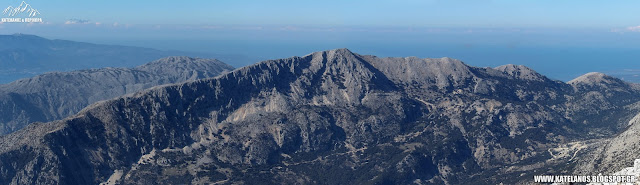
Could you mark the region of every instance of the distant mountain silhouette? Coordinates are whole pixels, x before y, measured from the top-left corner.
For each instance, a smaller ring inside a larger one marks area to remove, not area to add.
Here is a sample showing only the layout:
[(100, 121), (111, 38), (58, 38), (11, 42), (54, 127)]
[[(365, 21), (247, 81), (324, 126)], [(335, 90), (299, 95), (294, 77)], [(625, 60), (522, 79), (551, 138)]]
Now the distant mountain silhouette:
[(0, 67), (0, 84), (8, 83), (17, 79), (30, 77), (47, 72), (58, 71), (66, 71), (95, 68), (110, 67), (132, 67), (143, 64), (146, 62), (169, 56), (190, 56), (208, 58), (222, 58), (229, 61), (229, 57), (221, 55), (175, 51), (167, 51), (145, 48), (124, 46), (95, 44), (62, 40), (50, 40), (35, 35), (19, 34), (11, 35), (0, 35)]

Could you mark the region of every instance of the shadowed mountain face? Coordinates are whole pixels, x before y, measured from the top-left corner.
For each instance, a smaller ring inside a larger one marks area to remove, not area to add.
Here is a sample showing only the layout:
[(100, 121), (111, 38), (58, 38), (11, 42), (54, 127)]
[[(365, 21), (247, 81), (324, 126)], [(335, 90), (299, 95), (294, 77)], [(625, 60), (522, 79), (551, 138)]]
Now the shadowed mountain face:
[(7, 134), (22, 128), (33, 122), (46, 122), (60, 119), (75, 114), (88, 105), (95, 102), (112, 98), (129, 93), (136, 92), (154, 86), (212, 77), (233, 70), (233, 67), (214, 59), (201, 59), (185, 57), (168, 57), (134, 68), (109, 68), (85, 70), (66, 72), (58, 72), (48, 73), (31, 78), (23, 79), (8, 84), (0, 85), (0, 135)]
[(182, 55), (206, 57), (213, 57), (208, 54), (199, 54), (176, 51), (164, 51), (146, 48), (123, 46), (94, 44), (62, 40), (51, 40), (32, 35), (18, 34), (12, 35), (0, 35), (0, 79), (0, 84), (8, 83), (21, 78), (32, 77), (38, 74), (54, 71), (65, 71), (94, 68), (113, 67), (131, 67), (160, 58), (171, 56)]
[[(523, 66), (508, 65), (493, 69), (471, 67), (455, 59), (383, 58), (355, 54), (345, 49), (336, 49), (293, 58), (266, 61), (214, 78), (174, 85), (157, 87), (130, 95), (94, 104), (75, 115), (59, 121), (33, 124), (22, 130), (0, 138), (0, 182), (8, 184), (96, 184), (100, 183), (147, 184), (159, 183), (174, 184), (242, 183), (251, 184), (495, 184), (500, 182), (513, 183), (530, 179), (533, 174), (561, 172), (570, 168), (567, 164), (573, 157), (550, 152), (571, 142), (611, 137), (625, 128), (629, 119), (639, 111), (628, 107), (638, 101), (640, 93), (634, 85), (613, 81), (606, 85), (616, 88), (598, 88), (597, 80), (577, 80), (569, 84), (551, 80)], [(606, 81), (611, 77), (595, 76)]]

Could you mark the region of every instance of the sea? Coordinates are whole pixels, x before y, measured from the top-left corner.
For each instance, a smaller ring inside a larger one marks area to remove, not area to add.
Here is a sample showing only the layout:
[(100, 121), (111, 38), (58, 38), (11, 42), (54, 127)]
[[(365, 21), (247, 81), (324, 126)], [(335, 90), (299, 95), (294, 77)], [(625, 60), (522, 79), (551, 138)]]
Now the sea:
[(445, 43), (439, 43), (415, 41), (346, 41), (342, 40), (312, 41), (286, 41), (264, 40), (254, 41), (238, 40), (127, 40), (115, 41), (93, 41), (101, 43), (127, 45), (153, 48), (167, 50), (175, 50), (208, 53), (229, 56), (223, 61), (235, 67), (242, 67), (266, 60), (285, 58), (296, 56), (303, 56), (313, 52), (341, 48), (347, 48), (353, 52), (364, 55), (373, 55), (381, 57), (403, 57), (414, 56), (422, 58), (437, 58), (446, 57), (458, 59), (471, 66), (480, 67), (495, 67), (508, 64), (524, 65), (552, 79), (566, 82), (589, 72), (600, 72), (617, 77), (629, 82), (640, 83), (640, 49), (629, 47), (603, 47), (581, 46), (544, 46), (511, 44)]

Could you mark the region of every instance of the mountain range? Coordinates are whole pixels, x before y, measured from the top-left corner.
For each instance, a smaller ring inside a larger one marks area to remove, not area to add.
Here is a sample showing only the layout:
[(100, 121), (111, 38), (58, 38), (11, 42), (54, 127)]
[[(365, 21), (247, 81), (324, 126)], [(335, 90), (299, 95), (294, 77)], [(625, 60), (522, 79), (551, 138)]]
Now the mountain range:
[(16, 132), (0, 137), (0, 184), (332, 184), (513, 184), (531, 183), (533, 175), (611, 172), (633, 165), (636, 155), (632, 150), (640, 146), (637, 134), (640, 93), (640, 86), (599, 73), (586, 74), (567, 83), (550, 79), (524, 66), (506, 65), (494, 68), (473, 67), (452, 58), (423, 59), (414, 57), (383, 58), (353, 53), (347, 49), (335, 49), (292, 58), (265, 61), (235, 70), (217, 77), (177, 84), (159, 86), (90, 105), (74, 115), (56, 121), (34, 123)]
[(188, 56), (206, 58), (215, 58), (226, 61), (238, 62), (238, 60), (245, 60), (242, 56), (187, 52), (179, 51), (167, 51), (147, 48), (126, 46), (96, 44), (55, 39), (53, 40), (33, 35), (23, 34), (15, 34), (11, 35), (0, 35), (0, 72), (0, 84), (5, 84), (23, 78), (28, 78), (48, 72), (59, 71), (67, 71), (96, 68), (113, 67), (133, 67), (144, 64), (146, 62), (169, 56)]
[(214, 59), (205, 59), (185, 57), (167, 57), (133, 68), (107, 68), (83, 70), (67, 72), (51, 72), (31, 78), (21, 79), (8, 84), (0, 84), (0, 135), (7, 134), (22, 128), (33, 122), (46, 122), (61, 119), (74, 114), (91, 103), (112, 98), (126, 94), (135, 92), (158, 85), (189, 81), (212, 77), (233, 70), (233, 67)]

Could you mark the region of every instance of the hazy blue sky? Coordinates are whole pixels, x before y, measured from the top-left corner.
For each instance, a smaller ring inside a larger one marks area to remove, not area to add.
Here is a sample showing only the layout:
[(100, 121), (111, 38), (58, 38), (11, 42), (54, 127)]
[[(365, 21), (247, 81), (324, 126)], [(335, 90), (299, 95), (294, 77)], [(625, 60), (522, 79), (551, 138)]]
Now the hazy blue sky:
[[(152, 1), (130, 0), (89, 1), (82, 0), (53, 1), (49, 0), (26, 0), (32, 7), (38, 9), (44, 22), (35, 24), (13, 23), (0, 23), (0, 34), (24, 33), (38, 35), (53, 39), (64, 39), (100, 43), (130, 45), (172, 50), (179, 50), (243, 55), (252, 60), (236, 61), (226, 61), (237, 67), (256, 62), (260, 60), (303, 55), (314, 51), (346, 47), (359, 53), (385, 56), (452, 57), (462, 59), (467, 63), (476, 66), (494, 66), (510, 63), (527, 65), (553, 78), (568, 80), (586, 72), (597, 71), (626, 74), (630, 71), (640, 72), (640, 1), (634, 0), (603, 1), (599, 0), (370, 0), (270, 0), (205, 0), (179, 1), (157, 0)], [(20, 5), (21, 0), (0, 1), (0, 8)]]
[[(117, 23), (122, 24), (199, 24), (282, 25), (282, 24), (339, 26), (343, 25), (358, 26), (416, 26), (461, 27), (549, 27), (570, 28), (581, 27), (612, 28), (636, 26), (640, 25), (639, 1), (629, 0), (604, 1), (600, 0), (400, 0), (286, 0), (202, 0), (180, 1), (158, 0), (148, 1), (134, 0), (119, 0), (99, 1), (75, 0), (58, 1), (44, 0), (28, 0), (27, 2), (40, 11), (43, 18), (52, 23), (62, 24), (69, 19), (78, 19), (107, 24)], [(1, 6), (18, 5), (21, 1), (12, 0), (0, 2)]]
[[(328, 35), (332, 38), (336, 38), (336, 33), (372, 32), (387, 33), (385, 37), (414, 33), (446, 34), (453, 33), (480, 34), (489, 32), (558, 35), (559, 32), (572, 34), (593, 33), (606, 33), (622, 34), (640, 31), (640, 13), (637, 14), (640, 1), (626, 0), (607, 1), (597, 0), (395, 0), (325, 0), (321, 1), (301, 0), (274, 0), (270, 1), (254, 0), (203, 0), (181, 1), (156, 0), (152, 1), (111, 0), (107, 1), (70, 0), (62, 1), (38, 0), (26, 0), (31, 6), (39, 10), (44, 23), (38, 24), (8, 23), (0, 24), (0, 33), (9, 34), (18, 32), (36, 34), (56, 38), (100, 38), (111, 39), (115, 37), (123, 39), (132, 38), (144, 39), (163, 38), (179, 38), (241, 39), (256, 38), (260, 39), (277, 38), (288, 38), (289, 32), (296, 32), (303, 37), (320, 34)], [(21, 0), (0, 1), (0, 8), (20, 5)], [(250, 34), (239, 34), (238, 32), (250, 32)]]

